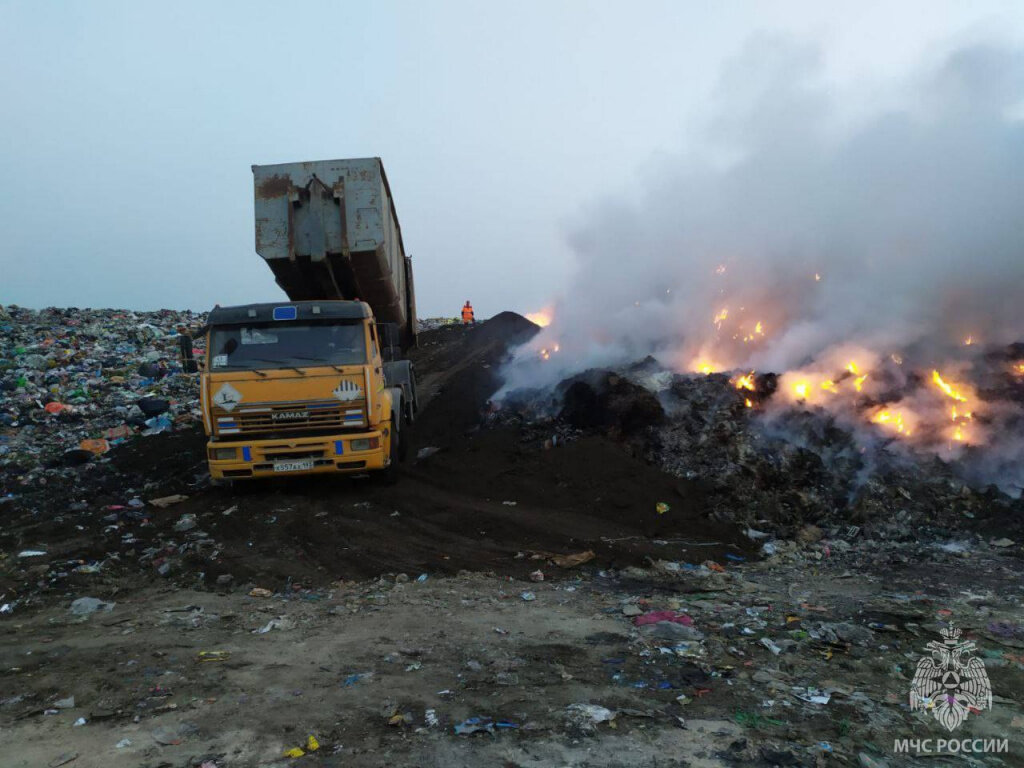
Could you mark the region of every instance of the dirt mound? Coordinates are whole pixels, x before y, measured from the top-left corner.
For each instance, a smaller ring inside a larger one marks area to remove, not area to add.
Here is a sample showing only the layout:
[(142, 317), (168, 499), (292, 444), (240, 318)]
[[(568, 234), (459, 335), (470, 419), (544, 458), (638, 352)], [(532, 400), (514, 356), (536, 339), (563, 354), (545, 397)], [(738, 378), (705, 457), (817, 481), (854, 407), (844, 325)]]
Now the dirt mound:
[(449, 326), (420, 334), (419, 347), (411, 356), (420, 377), (419, 387), (422, 412), (416, 431), (421, 447), (428, 439), (433, 446), (446, 446), (480, 425), (490, 398), (501, 385), (496, 371), (510, 349), (529, 340), (539, 331), (539, 327), (514, 312), (504, 312), (483, 323), (469, 326)]

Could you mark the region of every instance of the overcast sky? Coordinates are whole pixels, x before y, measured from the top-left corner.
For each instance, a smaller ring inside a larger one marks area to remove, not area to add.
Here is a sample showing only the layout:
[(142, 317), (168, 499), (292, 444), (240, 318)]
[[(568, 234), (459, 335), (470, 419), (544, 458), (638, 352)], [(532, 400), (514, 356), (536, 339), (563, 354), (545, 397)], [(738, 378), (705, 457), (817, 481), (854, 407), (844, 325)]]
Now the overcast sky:
[(581, 213), (603, 197), (634, 194), (642, 174), (664, 156), (682, 152), (704, 119), (723, 67), (755, 35), (775, 35), (820, 47), (826, 76), (849, 93), (872, 93), (959, 42), (983, 36), (1018, 41), (1024, 25), (1024, 3), (923, 0), (895, 2), (541, 2), (159, 2), (0, 2), (0, 304), (189, 309), (273, 299), (282, 295), (253, 247), (251, 164), (380, 155), (388, 172), (408, 252), (413, 254), (420, 316), (455, 315), (464, 299), (472, 299), (480, 315), (538, 309), (563, 289), (574, 258), (566, 234)]

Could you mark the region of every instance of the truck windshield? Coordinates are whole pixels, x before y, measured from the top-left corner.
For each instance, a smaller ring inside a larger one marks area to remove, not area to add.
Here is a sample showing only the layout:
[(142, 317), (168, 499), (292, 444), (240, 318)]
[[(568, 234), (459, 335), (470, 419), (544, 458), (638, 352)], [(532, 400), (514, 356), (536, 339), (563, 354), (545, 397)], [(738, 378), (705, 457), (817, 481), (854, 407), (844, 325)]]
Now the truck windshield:
[(366, 364), (367, 356), (364, 327), (358, 323), (313, 324), (303, 325), (278, 323), (254, 326), (213, 328), (210, 333), (210, 358), (211, 370), (226, 369), (253, 369), (310, 367), (318, 365), (343, 365)]

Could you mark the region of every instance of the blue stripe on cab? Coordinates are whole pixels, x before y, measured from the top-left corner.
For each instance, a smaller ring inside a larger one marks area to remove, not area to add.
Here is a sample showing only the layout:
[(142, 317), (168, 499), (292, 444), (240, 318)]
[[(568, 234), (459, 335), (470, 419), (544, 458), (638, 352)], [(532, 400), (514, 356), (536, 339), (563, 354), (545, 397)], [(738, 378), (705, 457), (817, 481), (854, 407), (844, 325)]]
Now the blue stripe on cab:
[(250, 447), (246, 446), (242, 448), (243, 459), (246, 461), (251, 461), (251, 451)]
[(335, 451), (336, 455), (342, 455), (344, 451), (343, 449), (344, 443), (339, 440), (334, 442)]

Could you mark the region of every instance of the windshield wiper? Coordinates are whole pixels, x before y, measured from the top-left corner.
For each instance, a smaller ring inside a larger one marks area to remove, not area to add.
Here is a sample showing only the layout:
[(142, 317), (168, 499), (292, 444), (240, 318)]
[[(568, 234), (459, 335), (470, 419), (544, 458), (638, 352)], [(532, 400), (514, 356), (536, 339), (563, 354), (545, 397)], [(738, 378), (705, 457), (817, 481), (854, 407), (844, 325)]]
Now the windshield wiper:
[(343, 370), (336, 365), (323, 358), (318, 358), (302, 356), (294, 356), (295, 359), (306, 360), (314, 362), (318, 362), (323, 363), (327, 365), (339, 373), (343, 373)]
[[(267, 374), (263, 371), (259, 369), (246, 368), (239, 366), (234, 366), (230, 364), (226, 367), (242, 371), (253, 372), (261, 377), (266, 378)], [(225, 366), (218, 366), (218, 369), (224, 370)]]
[[(298, 373), (302, 376), (308, 375), (302, 370), (294, 366), (286, 365), (281, 365), (280, 367), (292, 370)], [(259, 358), (249, 358), (252, 360), (257, 360), (269, 363), (277, 364), (281, 361), (271, 359)]]

